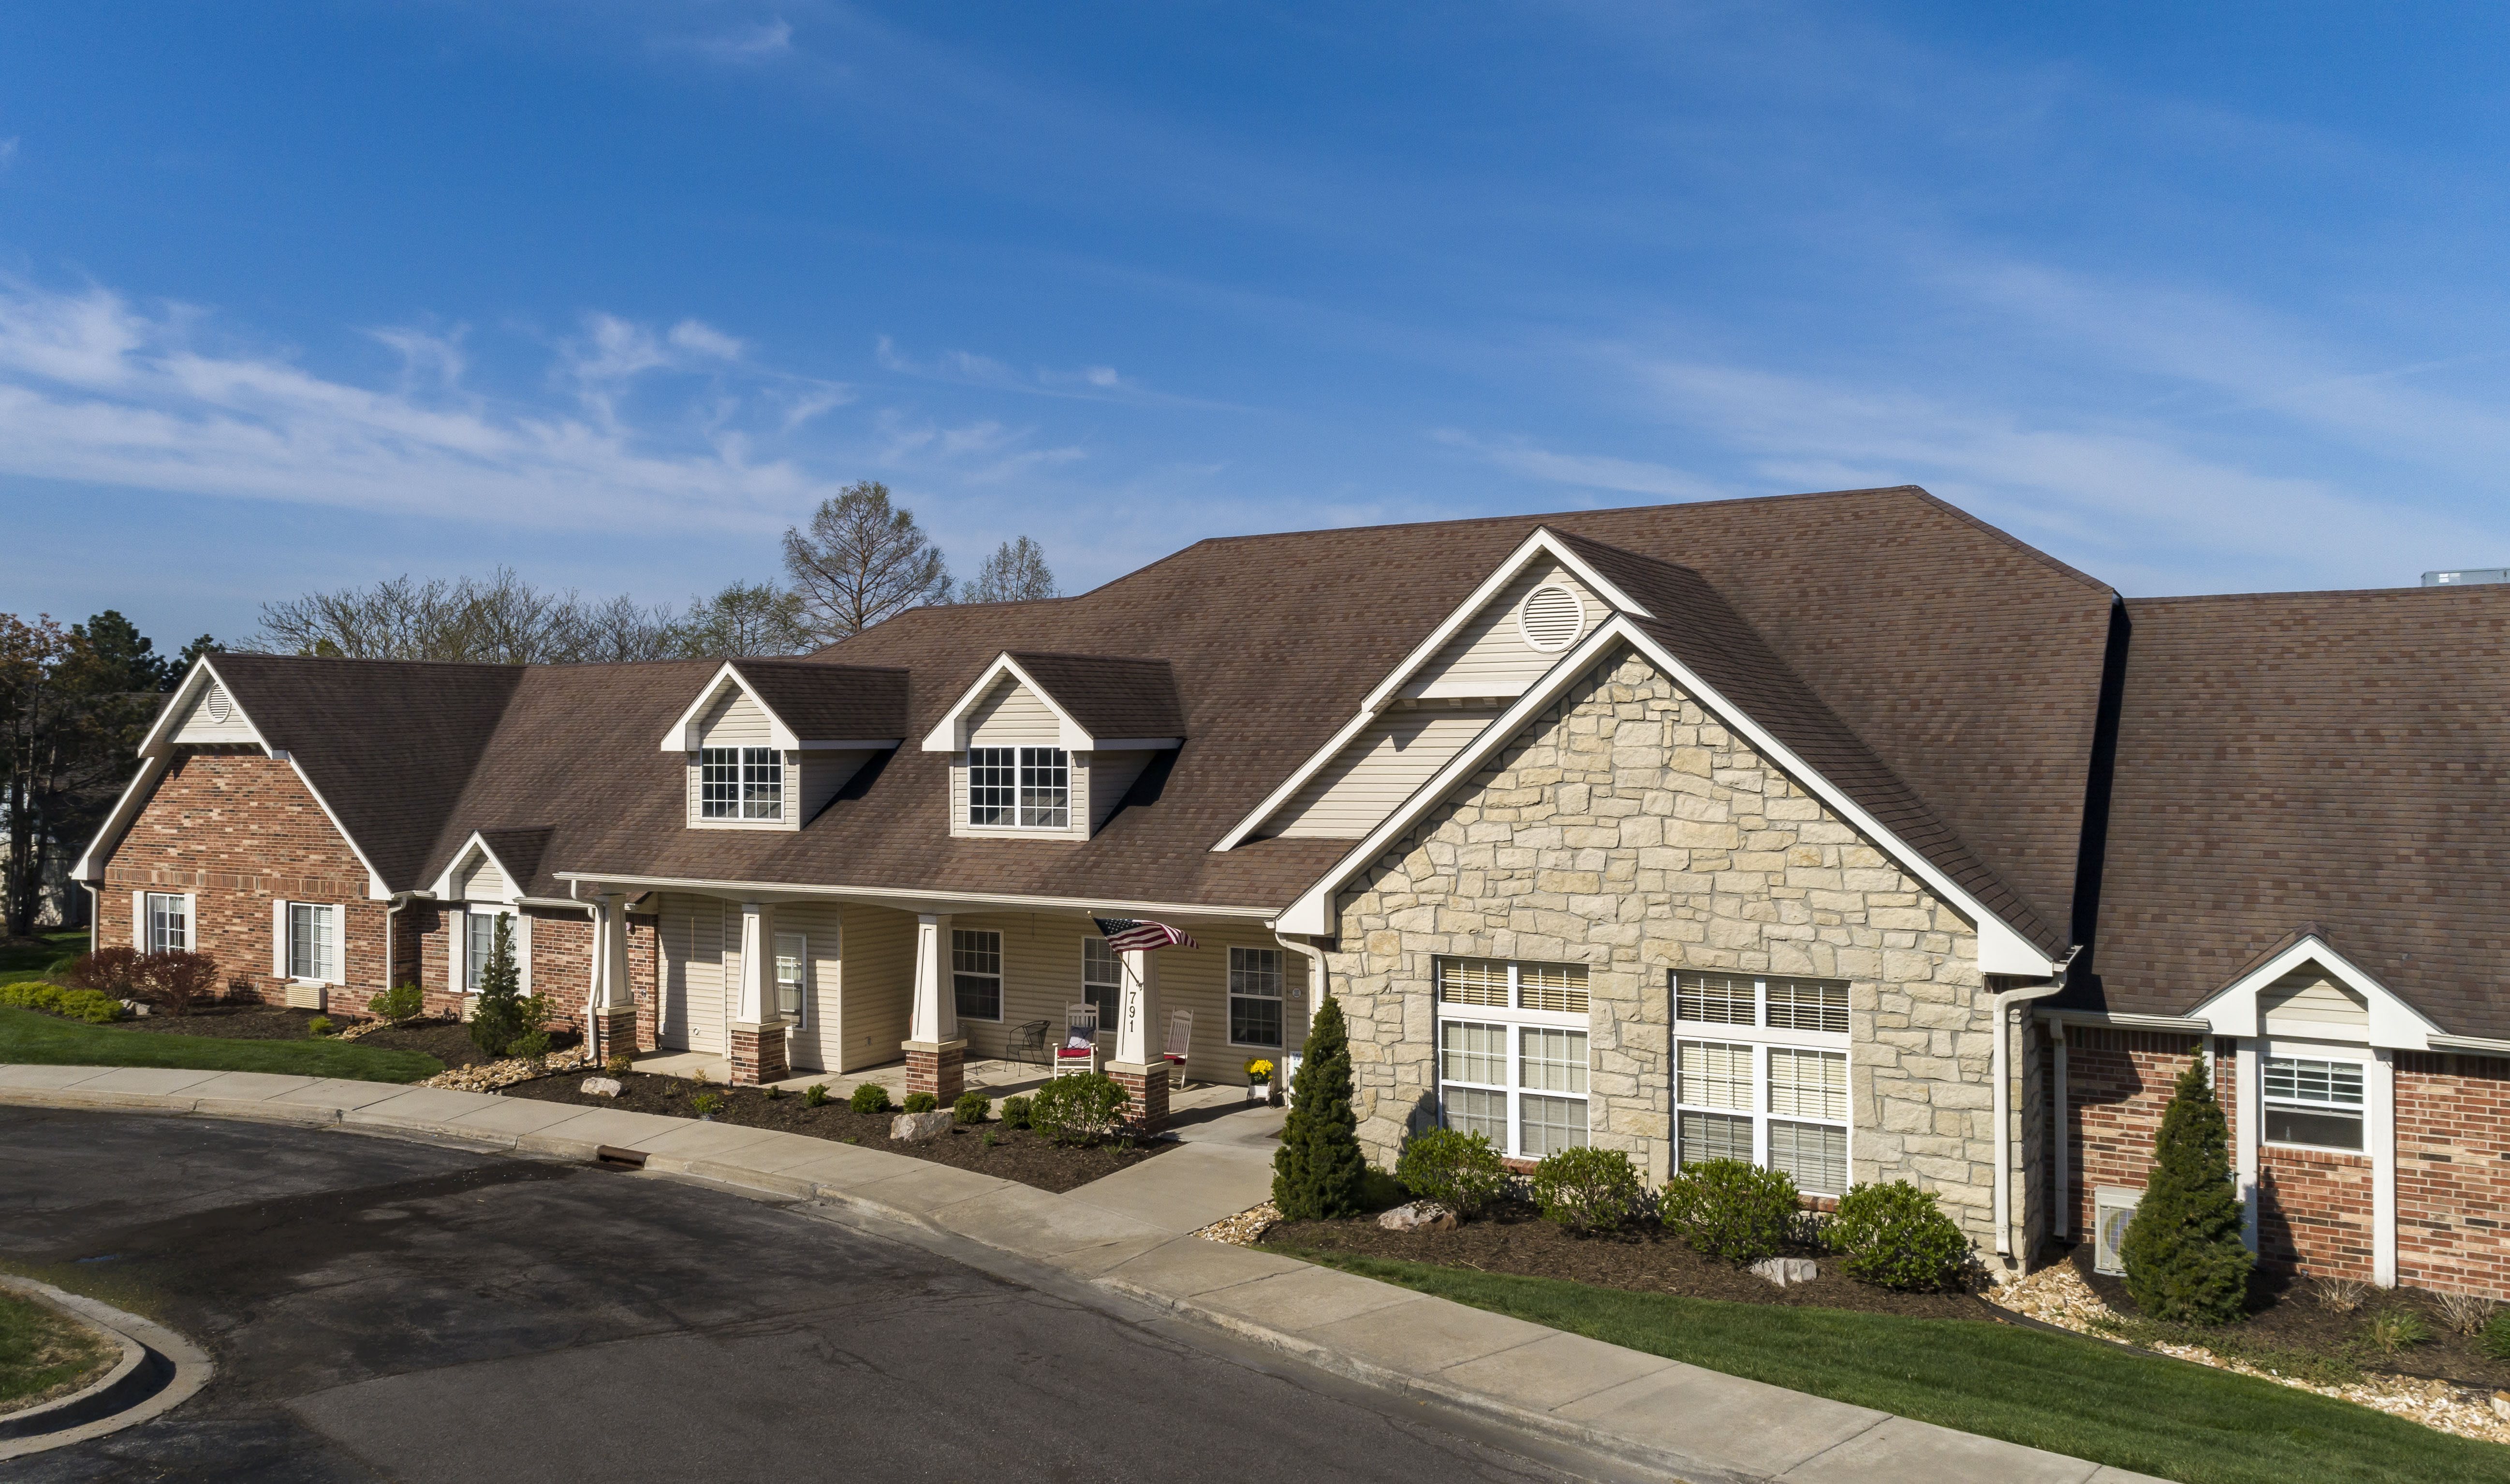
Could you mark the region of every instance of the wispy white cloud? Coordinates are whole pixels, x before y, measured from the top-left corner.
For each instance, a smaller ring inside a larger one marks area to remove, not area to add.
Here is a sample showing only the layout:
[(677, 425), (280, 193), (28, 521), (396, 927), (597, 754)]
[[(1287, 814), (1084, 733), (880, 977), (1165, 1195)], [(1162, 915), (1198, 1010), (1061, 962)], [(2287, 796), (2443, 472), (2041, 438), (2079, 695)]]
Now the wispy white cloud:
[(737, 66), (757, 65), (793, 55), (793, 25), (780, 18), (735, 26), (723, 31), (700, 35), (681, 35), (656, 39), (652, 44), (657, 51), (693, 54), (714, 63)]
[(973, 353), (952, 350), (920, 359), (901, 351), (891, 336), (878, 336), (875, 353), (880, 366), (899, 375), (968, 387), (1025, 395), (1185, 409), (1247, 410), (1235, 404), (1155, 391), (1104, 364), (1071, 368), (1040, 367), (1024, 372), (1002, 361)]

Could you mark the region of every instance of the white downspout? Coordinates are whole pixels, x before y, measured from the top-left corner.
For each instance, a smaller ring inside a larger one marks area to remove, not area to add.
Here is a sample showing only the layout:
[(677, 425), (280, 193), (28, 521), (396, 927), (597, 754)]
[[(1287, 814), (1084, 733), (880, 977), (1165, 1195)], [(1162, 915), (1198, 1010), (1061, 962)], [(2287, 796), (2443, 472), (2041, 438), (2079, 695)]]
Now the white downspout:
[(397, 893), (390, 897), (386, 911), (387, 918), (383, 964), (383, 991), (388, 994), (394, 987), (396, 926), (394, 920), (415, 897), (415, 893)]
[(1995, 994), (1992, 1001), (1995, 1034), (1992, 1063), (1995, 1163), (1993, 1197), (1997, 1255), (2011, 1257), (2011, 1167), (2009, 1070), (2010, 1009), (2019, 1004), (2059, 994), (2065, 988), (2068, 970), (2080, 945), (2070, 950), (2065, 961), (2057, 965), (2047, 984), (2026, 986)]
[[(1311, 987), (1307, 999), (1307, 1020), (1311, 1028), (1317, 1008), (1326, 994), (1327, 969), (1323, 951), (1307, 942), (1295, 941), (1274, 929), (1274, 935), (1281, 946), (1310, 960), (1313, 966)], [(1306, 1037), (1303, 1029), (1300, 1046), (1303, 1055)]]

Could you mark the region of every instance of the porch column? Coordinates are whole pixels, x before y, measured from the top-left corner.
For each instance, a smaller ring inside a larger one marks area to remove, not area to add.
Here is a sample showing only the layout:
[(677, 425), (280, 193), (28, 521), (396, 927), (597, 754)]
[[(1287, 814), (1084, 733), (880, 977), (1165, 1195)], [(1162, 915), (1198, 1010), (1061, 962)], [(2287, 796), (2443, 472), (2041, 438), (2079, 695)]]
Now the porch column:
[(1155, 952), (1129, 951), (1120, 954), (1122, 989), (1115, 1054), (1107, 1068), (1110, 1075), (1127, 1090), (1131, 1104), (1131, 1122), (1143, 1132), (1160, 1128), (1168, 1115), (1168, 1068), (1164, 1056)]
[(752, 1084), (781, 1081), (790, 1075), (786, 1057), (784, 1025), (776, 1006), (774, 904), (760, 901), (742, 902), (741, 972), (730, 1034), (732, 1084)]
[(964, 1090), (964, 1057), (967, 1042), (958, 1035), (950, 962), (952, 918), (946, 914), (918, 914), (910, 1035), (902, 1045), (907, 1063), (906, 1090), (932, 1092), (945, 1105), (954, 1102)]
[(587, 1021), (588, 1050), (596, 1061), (617, 1054), (633, 1055), (637, 1049), (635, 998), (628, 968), (626, 897), (623, 894), (602, 893), (593, 903), (590, 1002)]

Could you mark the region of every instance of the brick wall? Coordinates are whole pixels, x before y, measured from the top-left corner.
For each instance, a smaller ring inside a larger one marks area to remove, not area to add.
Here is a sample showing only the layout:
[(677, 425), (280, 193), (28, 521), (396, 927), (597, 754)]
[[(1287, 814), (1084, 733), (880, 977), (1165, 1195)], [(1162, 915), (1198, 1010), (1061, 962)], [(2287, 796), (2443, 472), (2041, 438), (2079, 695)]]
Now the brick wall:
[[(2177, 1078), (2197, 1050), (2201, 1039), (2193, 1035), (2075, 1026), (2068, 1029), (2067, 1109), (2060, 1114), (2068, 1148), (2069, 1188), (2058, 1197), (2073, 1203), (2074, 1234), (2087, 1237), (2092, 1231), (2096, 1191), (2101, 1185), (2142, 1190), (2153, 1162), (2153, 1143)], [(2218, 1084), (2217, 1091), (2229, 1115), (2231, 1098)], [(2043, 1178), (2054, 1178), (2043, 1163)], [(2042, 1055), (2053, 1050), (2043, 1043)]]
[(2401, 1052), (2396, 1077), (2400, 1281), (2444, 1291), (2475, 1292), (2510, 1299), (2510, 1239), (2505, 1239), (2504, 1223), (2510, 1221), (2510, 1060), (2465, 1056)]
[(98, 944), (133, 943), (133, 893), (141, 889), (195, 894), (194, 948), (216, 959), (230, 986), (277, 1003), (287, 999), (287, 980), (274, 973), (274, 900), (333, 903), (341, 912), (345, 986), (330, 991), (330, 1008), (358, 1011), (383, 986), (384, 904), (367, 898), (368, 873), (288, 764), (256, 754), (194, 753), (178, 755), (107, 862), (98, 896)]
[[(550, 997), (554, 1008), (551, 1028), (580, 1032), (589, 982), (592, 928), (589, 914), (557, 909), (524, 908), (531, 921), (529, 948), (531, 989)], [(416, 959), (401, 958), (403, 976), (413, 960), (421, 966), (423, 994), (429, 1013), (466, 1015), (471, 998), (453, 991), (453, 955), (460, 951), (453, 932), (454, 911), (433, 902), (412, 902), (405, 914), (412, 920)], [(637, 1001), (640, 1050), (654, 1048), (659, 964), (656, 918), (628, 915), (628, 971)]]
[(2311, 1276), (2336, 1275), (2370, 1281), (2374, 1275), (2373, 1162), (2368, 1156), (2267, 1146), (2260, 1149), (2259, 1262), (2264, 1271)]

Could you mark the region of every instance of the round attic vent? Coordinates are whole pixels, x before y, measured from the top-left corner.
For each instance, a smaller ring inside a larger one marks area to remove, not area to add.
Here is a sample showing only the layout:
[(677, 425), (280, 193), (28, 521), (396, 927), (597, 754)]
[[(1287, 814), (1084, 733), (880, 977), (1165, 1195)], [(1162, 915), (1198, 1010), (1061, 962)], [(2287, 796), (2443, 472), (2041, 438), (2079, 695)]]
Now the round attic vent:
[(1586, 618), (1581, 600), (1572, 589), (1557, 585), (1543, 585), (1529, 594), (1516, 614), (1520, 634), (1532, 648), (1544, 653), (1562, 651), (1577, 641), (1584, 629)]
[(209, 689), (204, 702), (204, 710), (212, 721), (222, 723), (228, 720), (232, 709), (230, 698), (221, 685), (214, 682)]

